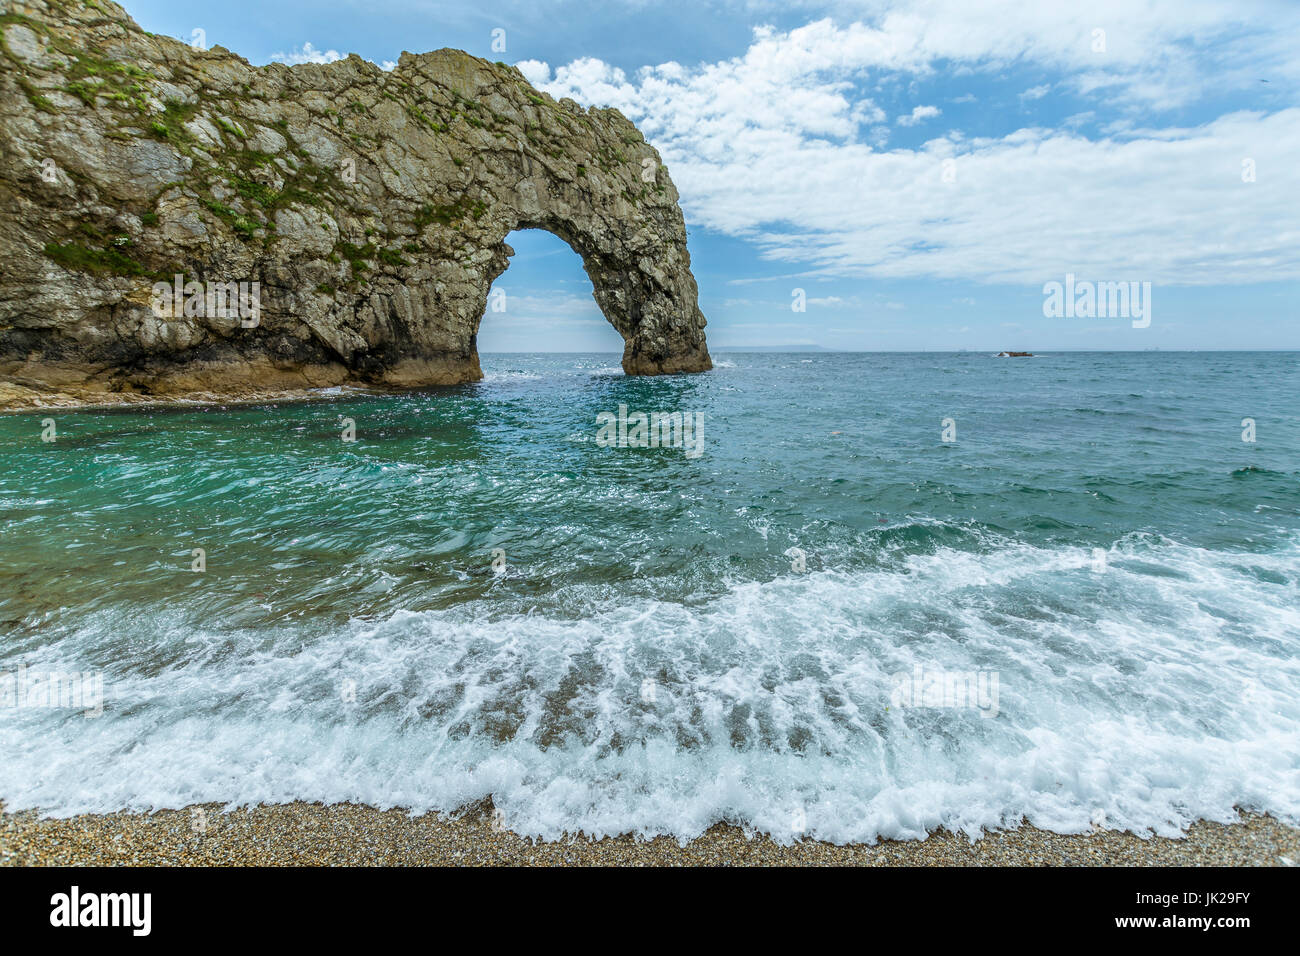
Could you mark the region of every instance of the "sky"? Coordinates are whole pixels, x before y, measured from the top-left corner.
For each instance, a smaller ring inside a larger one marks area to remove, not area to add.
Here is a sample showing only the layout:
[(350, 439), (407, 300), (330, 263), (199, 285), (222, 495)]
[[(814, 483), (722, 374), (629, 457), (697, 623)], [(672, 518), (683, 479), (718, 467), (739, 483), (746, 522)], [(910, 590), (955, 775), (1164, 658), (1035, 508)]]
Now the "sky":
[[(853, 350), (1300, 349), (1300, 3), (1295, 0), (820, 0), (531, 0), (308, 2), (300, 0), (128, 0), (125, 7), (145, 29), (191, 41), (195, 31), (256, 63), (328, 61), (353, 52), (389, 68), (401, 53), (452, 47), (516, 65), (538, 88), (589, 106), (617, 106), (659, 151), (680, 194), (710, 347), (794, 345)], [(496, 286), (506, 293), (504, 312), (487, 312), (478, 337), (481, 351), (621, 351), (621, 340), (596, 307), (577, 253), (551, 234), (529, 231), (507, 237), (517, 253)], [(1149, 323), (1114, 315), (1046, 316), (1047, 286), (1075, 283), (1149, 282)]]

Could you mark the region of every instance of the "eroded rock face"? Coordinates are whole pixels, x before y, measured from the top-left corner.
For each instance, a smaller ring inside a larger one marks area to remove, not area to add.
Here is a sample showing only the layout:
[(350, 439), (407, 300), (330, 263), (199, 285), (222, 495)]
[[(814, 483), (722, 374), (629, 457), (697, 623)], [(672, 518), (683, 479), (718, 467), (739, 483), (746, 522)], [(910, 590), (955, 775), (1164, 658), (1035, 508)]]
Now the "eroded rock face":
[[(291, 388), (357, 381), (402, 386), (461, 383), (481, 378), (475, 340), (492, 285), (513, 253), (503, 240), (514, 228), (542, 228), (562, 237), (581, 256), (601, 310), (626, 341), (622, 367), (630, 374), (693, 372), (711, 368), (676, 188), (641, 134), (616, 110), (590, 110), (537, 93), (514, 68), (450, 50), (403, 57), (391, 73), (355, 56), (327, 65), (255, 67), (219, 46), (206, 51), (144, 32), (110, 0), (0, 2), (0, 376), (15, 384), (166, 393), (241, 387)], [(154, 283), (174, 284), (177, 273), (184, 283), (259, 283), (256, 320), (212, 314), (204, 296), (170, 314)]]

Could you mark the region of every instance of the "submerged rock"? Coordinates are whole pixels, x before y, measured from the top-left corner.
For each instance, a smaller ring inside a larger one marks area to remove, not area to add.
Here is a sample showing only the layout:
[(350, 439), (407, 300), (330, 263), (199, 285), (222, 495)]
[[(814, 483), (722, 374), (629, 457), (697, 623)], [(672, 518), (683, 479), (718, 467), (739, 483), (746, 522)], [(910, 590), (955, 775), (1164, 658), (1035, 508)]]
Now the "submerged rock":
[(31, 0), (21, 4), (0, 2), (0, 150), (0, 375), (17, 386), (153, 394), (306, 388), (350, 382), (397, 386), (463, 383), (481, 378), (475, 338), (493, 284), (514, 252), (503, 240), (513, 229), (540, 228), (560, 236), (580, 255), (602, 312), (624, 338), (623, 369), (630, 374), (693, 372), (711, 368), (677, 193), (656, 152), (616, 109), (583, 109), (538, 92), (512, 67), (453, 50), (403, 56), (389, 73), (355, 55), (334, 63), (255, 67), (219, 46), (207, 51), (142, 31), (117, 4)]

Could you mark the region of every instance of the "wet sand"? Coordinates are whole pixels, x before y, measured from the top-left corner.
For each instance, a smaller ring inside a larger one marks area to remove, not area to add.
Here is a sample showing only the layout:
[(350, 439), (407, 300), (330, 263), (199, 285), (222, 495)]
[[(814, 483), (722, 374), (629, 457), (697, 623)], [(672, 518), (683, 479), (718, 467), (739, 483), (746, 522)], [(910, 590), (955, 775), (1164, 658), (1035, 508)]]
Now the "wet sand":
[(787, 846), (721, 823), (684, 847), (668, 837), (645, 840), (627, 836), (594, 841), (578, 836), (551, 842), (534, 842), (495, 825), (490, 805), (482, 803), (453, 816), (433, 814), (412, 817), (406, 811), (347, 804), (325, 806), (300, 802), (223, 812), (219, 803), (150, 814), (129, 813), (91, 814), (62, 819), (43, 818), (33, 811), (0, 813), (0, 865), (326, 866), (415, 865), (492, 866), (616, 865), (633, 866), (839, 866), (1155, 866), (1170, 865), (1291, 866), (1300, 864), (1300, 830), (1266, 816), (1244, 813), (1239, 824), (1196, 823), (1182, 839), (1148, 838), (1112, 831), (1066, 836), (1028, 826), (988, 833), (976, 841), (940, 830), (925, 839), (839, 846), (810, 840)]

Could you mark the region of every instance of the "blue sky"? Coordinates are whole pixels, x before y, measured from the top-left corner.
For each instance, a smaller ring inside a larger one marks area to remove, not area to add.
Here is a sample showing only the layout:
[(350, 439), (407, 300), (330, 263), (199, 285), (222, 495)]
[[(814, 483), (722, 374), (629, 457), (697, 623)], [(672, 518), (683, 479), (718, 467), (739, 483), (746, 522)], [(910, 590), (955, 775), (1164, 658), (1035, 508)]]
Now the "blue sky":
[[(624, 111), (659, 149), (681, 197), (711, 346), (803, 344), (845, 349), (1300, 348), (1300, 16), (1300, 4), (1283, 0), (1091, 0), (1087, 3), (1022, 0), (855, 0), (848, 2), (737, 0), (447, 3), (419, 0), (351, 2), (138, 0), (126, 8), (146, 29), (190, 40), (194, 30), (255, 62), (329, 60), (353, 52), (385, 65), (401, 54), (449, 46), (513, 63), (551, 94)], [(601, 318), (575, 252), (547, 233), (515, 233), (509, 240), (518, 253), (497, 285), (507, 292), (507, 312), (487, 314), (479, 337), (482, 350), (620, 350), (620, 338)], [(1123, 318), (1047, 318), (1042, 286), (1069, 273), (1081, 280), (1151, 282), (1151, 324), (1139, 329)], [(504, 30), (505, 51), (493, 49), (494, 30)], [(800, 289), (807, 311), (791, 310)]]

